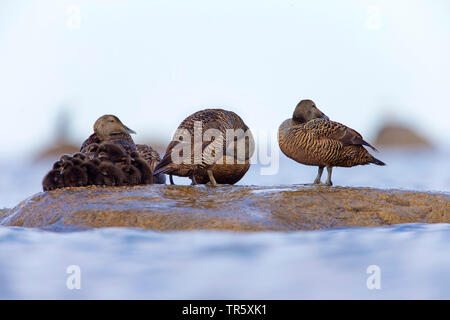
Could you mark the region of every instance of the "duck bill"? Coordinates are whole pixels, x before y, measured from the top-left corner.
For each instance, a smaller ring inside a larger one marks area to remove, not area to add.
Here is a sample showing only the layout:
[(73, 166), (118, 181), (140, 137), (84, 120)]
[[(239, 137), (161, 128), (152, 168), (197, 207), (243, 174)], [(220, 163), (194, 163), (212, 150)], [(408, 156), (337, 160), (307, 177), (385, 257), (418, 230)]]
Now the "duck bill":
[(124, 126), (126, 130), (129, 134), (136, 134), (136, 132), (135, 131), (131, 129), (126, 126)]

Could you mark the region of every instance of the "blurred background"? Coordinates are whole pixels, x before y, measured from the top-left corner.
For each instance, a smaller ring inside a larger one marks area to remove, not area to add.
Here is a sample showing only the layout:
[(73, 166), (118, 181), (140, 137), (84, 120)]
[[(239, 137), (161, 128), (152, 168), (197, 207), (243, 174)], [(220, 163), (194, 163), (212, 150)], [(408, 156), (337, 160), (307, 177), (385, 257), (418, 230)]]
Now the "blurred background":
[[(143, 1), (60, 0), (24, 1), (2, 0), (0, 6), (0, 102), (3, 130), (0, 140), (0, 207), (10, 207), (41, 190), (42, 177), (60, 154), (77, 151), (83, 140), (91, 134), (94, 121), (103, 114), (115, 114), (128, 126), (136, 131), (135, 142), (150, 144), (163, 152), (177, 126), (188, 115), (202, 108), (221, 107), (237, 112), (261, 141), (259, 133), (266, 132), (274, 140), (280, 123), (291, 116), (296, 103), (302, 99), (313, 99), (321, 110), (332, 119), (352, 127), (381, 150), (376, 156), (387, 163), (387, 167), (374, 166), (334, 170), (335, 185), (344, 185), (450, 191), (450, 110), (450, 3), (444, 0), (422, 1), (343, 0), (297, 1), (236, 1)], [(268, 153), (279, 162), (272, 174), (262, 174), (260, 160), (239, 183), (272, 185), (313, 182), (317, 169), (296, 164), (282, 155), (275, 141)], [(187, 179), (179, 178), (175, 183), (190, 183)]]

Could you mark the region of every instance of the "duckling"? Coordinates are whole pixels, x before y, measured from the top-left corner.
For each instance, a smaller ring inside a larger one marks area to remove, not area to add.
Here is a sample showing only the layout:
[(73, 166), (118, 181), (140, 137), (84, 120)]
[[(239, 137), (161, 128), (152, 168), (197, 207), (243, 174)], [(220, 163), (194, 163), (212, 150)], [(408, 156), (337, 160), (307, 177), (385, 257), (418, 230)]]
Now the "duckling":
[(67, 154), (63, 154), (62, 157), (61, 155), (59, 161), (62, 161), (63, 162), (72, 160), (72, 156)]
[(107, 142), (102, 142), (96, 152), (99, 159), (104, 159), (108, 160), (112, 162), (117, 162), (125, 160), (129, 157), (124, 149), (121, 145), (116, 144)]
[(85, 170), (88, 177), (88, 180), (87, 185), (103, 185), (105, 184), (103, 175), (102, 174), (99, 168), (99, 166), (101, 162), (97, 159), (92, 159), (94, 160), (86, 160), (81, 164), (81, 168)]
[(119, 168), (111, 162), (109, 161), (102, 161), (98, 167), (102, 175), (104, 180), (104, 184), (110, 186), (119, 186), (124, 184), (125, 178), (124, 174), (120, 168)]
[(46, 191), (54, 190), (55, 189), (64, 187), (64, 180), (62, 175), (61, 174), (59, 169), (51, 169), (44, 178), (42, 183), (43, 185), (43, 190)]
[(80, 152), (76, 152), (78, 153), (73, 154), (72, 158), (81, 160), (82, 161), (87, 160), (87, 158), (88, 158), (86, 154)]
[[(184, 177), (189, 177), (194, 185), (198, 183), (204, 184), (208, 182), (215, 186), (222, 184), (233, 184), (237, 182), (243, 177), (250, 167), (250, 158), (254, 149), (254, 140), (250, 130), (241, 118), (233, 112), (221, 109), (205, 109), (195, 113), (183, 120), (168, 147), (163, 158), (155, 168), (154, 175), (162, 173)], [(207, 133), (209, 129), (215, 129), (216, 136), (212, 135), (210, 139), (202, 137), (198, 143), (193, 135), (200, 130), (202, 135)], [(179, 138), (179, 131), (189, 132), (190, 137)], [(227, 141), (229, 131), (234, 133), (232, 141)], [(184, 150), (190, 150), (190, 154), (184, 154)], [(230, 150), (239, 152), (230, 153)]]
[(137, 185), (141, 183), (142, 175), (139, 169), (135, 166), (130, 163), (126, 163), (128, 164), (123, 164), (119, 166), (123, 172), (125, 177), (124, 182), (125, 184), (130, 185)]
[[(160, 157), (159, 153), (150, 146), (149, 145), (137, 144), (138, 155), (132, 156), (133, 158), (137, 158), (137, 157), (147, 162), (152, 172), (154, 172), (155, 169), (157, 165), (160, 161)], [(159, 184), (165, 184), (166, 182), (166, 178), (165, 174), (161, 173), (159, 173), (152, 178), (152, 183)]]
[(76, 166), (72, 161), (67, 160), (69, 161), (64, 162), (62, 170), (62, 174), (64, 179), (64, 186), (67, 187), (75, 187), (86, 186), (88, 182), (88, 177), (86, 171), (77, 164)]
[(59, 172), (62, 168), (64, 162), (60, 160), (59, 160), (54, 163), (52, 168), (54, 169), (52, 170), (58, 170)]
[(127, 153), (131, 153), (133, 151), (137, 151), (136, 146), (131, 138), (130, 134), (135, 134), (135, 131), (134, 131), (123, 124), (116, 116), (112, 115), (104, 115), (97, 119), (94, 125), (94, 133), (84, 141), (80, 150), (80, 151), (84, 153), (88, 152), (88, 146), (94, 143), (99, 144), (103, 142), (110, 142), (121, 145)]
[(99, 147), (99, 144), (97, 143), (93, 143), (86, 145), (81, 153), (85, 154), (87, 157), (88, 158), (92, 160), (93, 159), (97, 156)]
[(73, 158), (69, 160), (73, 163), (71, 164), (73, 164), (78, 166), (82, 164), (83, 162), (80, 158), (72, 157)]
[[(160, 180), (157, 182), (162, 184), (165, 183), (165, 175), (159, 175), (155, 177), (153, 176), (153, 172), (147, 161), (146, 161), (140, 157), (137, 153), (133, 153), (135, 154), (132, 154), (131, 164), (132, 164), (140, 171), (141, 175), (141, 179), (140, 183), (143, 184), (149, 184), (158, 183), (154, 181), (156, 177)], [(161, 182), (161, 176), (164, 180), (164, 182)]]
[(278, 138), (280, 148), (286, 156), (302, 164), (314, 166), (318, 166), (318, 174), (313, 184), (321, 184), (321, 178), (324, 168), (327, 167), (328, 175), (325, 185), (332, 186), (331, 176), (333, 167), (350, 167), (358, 165), (374, 164), (382, 166), (386, 164), (372, 156), (363, 146), (367, 146), (376, 151), (374, 147), (365, 141), (359, 133), (352, 129), (340, 123), (332, 121), (322, 112), (320, 111), (312, 100), (301, 100), (295, 108), (292, 118), (284, 121), (279, 127)]

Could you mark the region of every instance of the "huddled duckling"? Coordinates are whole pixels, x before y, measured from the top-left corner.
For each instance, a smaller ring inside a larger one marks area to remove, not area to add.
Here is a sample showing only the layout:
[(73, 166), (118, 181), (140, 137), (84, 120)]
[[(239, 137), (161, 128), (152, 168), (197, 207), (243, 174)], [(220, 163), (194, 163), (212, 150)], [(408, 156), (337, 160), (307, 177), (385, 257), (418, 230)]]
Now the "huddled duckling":
[[(86, 186), (88, 182), (88, 177), (86, 171), (81, 167), (81, 163), (77, 164), (76, 165), (76, 161), (68, 160), (64, 162), (62, 169), (62, 173), (64, 181), (64, 187), (77, 187)], [(75, 158), (71, 160), (76, 160)]]
[(141, 183), (142, 177), (141, 171), (138, 168), (131, 164), (131, 160), (120, 163), (118, 164), (117, 164), (124, 174), (125, 177), (124, 184), (129, 185), (137, 185)]
[(98, 168), (100, 172), (103, 177), (104, 185), (109, 186), (119, 186), (123, 185), (126, 178), (124, 172), (117, 166), (113, 163), (105, 160), (106, 161), (101, 161), (101, 162)]
[(104, 159), (108, 160), (112, 162), (120, 162), (125, 160), (129, 158), (129, 156), (123, 147), (120, 145), (109, 142), (104, 142), (99, 145), (99, 146), (96, 152), (96, 156), (100, 159)]
[[(141, 173), (141, 184), (151, 184), (155, 183), (160, 184), (164, 184), (165, 182), (165, 175), (153, 175), (153, 171), (151, 167), (149, 165), (147, 161), (142, 158), (141, 158), (139, 153), (136, 152), (131, 154), (131, 164), (137, 168)], [(161, 180), (164, 179), (164, 181)]]
[[(169, 174), (171, 183), (173, 184), (172, 175), (184, 177), (189, 177), (194, 185), (198, 183), (203, 184), (209, 183), (213, 185), (224, 184), (233, 184), (237, 182), (243, 177), (250, 167), (250, 158), (253, 152), (254, 140), (250, 130), (241, 118), (233, 112), (221, 109), (205, 109), (195, 113), (183, 120), (168, 147), (163, 158), (155, 168), (154, 174)], [(202, 136), (209, 128), (220, 134), (203, 141), (203, 135), (197, 144), (194, 134), (200, 128)], [(233, 141), (227, 141), (227, 131), (231, 131), (236, 134)], [(178, 132), (187, 132), (191, 137), (181, 139)], [(186, 145), (191, 154), (183, 154)], [(237, 146), (244, 146), (244, 150), (237, 150)], [(231, 148), (234, 154), (229, 154)]]
[(340, 123), (332, 121), (321, 111), (317, 107), (313, 101), (309, 100), (301, 100), (295, 108), (292, 118), (286, 120), (280, 125), (278, 134), (279, 146), (283, 153), (288, 157), (302, 164), (314, 166), (318, 166), (318, 174), (313, 184), (321, 184), (321, 178), (324, 168), (327, 167), (328, 175), (325, 185), (332, 186), (331, 176), (333, 167), (349, 167), (368, 164), (385, 165), (385, 163), (372, 156), (363, 146), (367, 146), (375, 150), (373, 146), (366, 142), (358, 132)]
[[(133, 154), (133, 158), (139, 161), (143, 161), (147, 163), (153, 173), (156, 167), (161, 160), (159, 153), (150, 146), (148, 145), (138, 144), (136, 145), (138, 152)], [(152, 183), (159, 184), (166, 184), (166, 177), (164, 173), (155, 174), (155, 175), (152, 179)], [(145, 166), (141, 163), (139, 167)]]
[(86, 172), (88, 177), (88, 181), (87, 185), (105, 185), (105, 183), (103, 175), (99, 168), (101, 161), (97, 159), (91, 159), (93, 160), (88, 159), (90, 160), (85, 160), (81, 165), (81, 166)]
[(140, 157), (137, 151), (132, 152), (132, 155), (128, 155), (122, 145), (117, 145), (111, 142), (104, 142), (99, 144), (94, 143), (93, 147), (87, 146), (88, 153), (76, 153), (72, 155), (62, 155), (59, 160), (54, 163), (53, 168), (46, 176), (43, 181), (43, 189), (46, 191), (66, 187), (76, 187), (94, 185), (119, 186), (124, 185), (153, 184), (153, 172), (147, 162)]
[(43, 190), (46, 191), (54, 190), (55, 189), (64, 187), (64, 180), (63, 176), (62, 176), (59, 168), (55, 169), (53, 169), (49, 171), (46, 175), (43, 180)]

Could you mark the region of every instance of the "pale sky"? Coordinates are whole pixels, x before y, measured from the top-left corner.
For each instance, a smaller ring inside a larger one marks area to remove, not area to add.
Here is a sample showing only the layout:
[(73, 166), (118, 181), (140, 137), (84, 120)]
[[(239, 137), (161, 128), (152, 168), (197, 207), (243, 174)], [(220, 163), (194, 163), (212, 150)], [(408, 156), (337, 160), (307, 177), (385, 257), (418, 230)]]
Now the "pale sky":
[(297, 101), (307, 98), (313, 99), (321, 110), (333, 120), (341, 122), (357, 130), (370, 140), (385, 116), (414, 126), (437, 143), (449, 146), (450, 86), (450, 2), (443, 0), (414, 1), (410, 0), (380, 1), (335, 0), (309, 1), (210, 1), (172, 1), (54, 0), (26, 1), (0, 0), (0, 101), (4, 134), (0, 135), (1, 158), (7, 157), (9, 152), (29, 153), (35, 151), (51, 140), (58, 111), (63, 105), (71, 107), (73, 136), (80, 142), (91, 133), (94, 121), (102, 114), (111, 113), (116, 115), (137, 132), (136, 141), (145, 141), (154, 137), (168, 141), (172, 133), (185, 117), (201, 108), (222, 107), (237, 112), (253, 130), (276, 129), (282, 121), (291, 116)]

